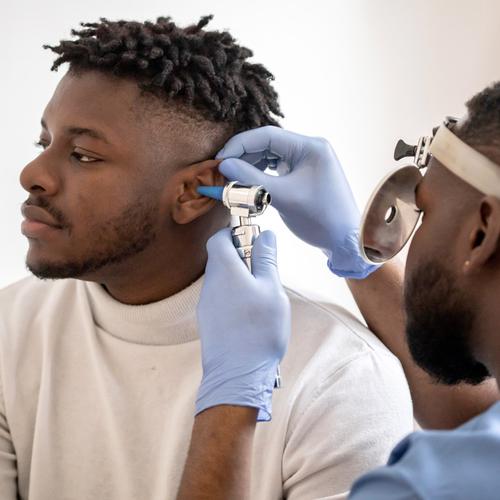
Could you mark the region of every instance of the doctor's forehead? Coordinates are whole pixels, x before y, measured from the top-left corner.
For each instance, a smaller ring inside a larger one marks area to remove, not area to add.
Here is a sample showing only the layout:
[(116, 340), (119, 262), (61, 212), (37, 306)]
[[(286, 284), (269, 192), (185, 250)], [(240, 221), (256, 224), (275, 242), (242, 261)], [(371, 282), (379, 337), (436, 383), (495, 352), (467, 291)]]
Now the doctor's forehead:
[(435, 200), (446, 198), (449, 191), (449, 183), (447, 184), (445, 176), (447, 169), (440, 164), (437, 160), (431, 159), (430, 163), (423, 176), (422, 179), (416, 187), (415, 192), (415, 197), (417, 205), (422, 209), (427, 209), (430, 207), (430, 203), (434, 204)]
[(432, 158), (420, 184), (422, 186), (418, 189), (421, 189), (426, 192), (432, 192), (443, 187), (443, 183), (447, 184), (446, 183), (446, 177), (447, 169), (439, 161), (434, 158)]
[(451, 171), (435, 158), (432, 158), (426, 173), (418, 189), (420, 196), (424, 196), (428, 199), (445, 203), (450, 206), (465, 206), (467, 200), (472, 199), (475, 194), (475, 190), (464, 181), (451, 172)]

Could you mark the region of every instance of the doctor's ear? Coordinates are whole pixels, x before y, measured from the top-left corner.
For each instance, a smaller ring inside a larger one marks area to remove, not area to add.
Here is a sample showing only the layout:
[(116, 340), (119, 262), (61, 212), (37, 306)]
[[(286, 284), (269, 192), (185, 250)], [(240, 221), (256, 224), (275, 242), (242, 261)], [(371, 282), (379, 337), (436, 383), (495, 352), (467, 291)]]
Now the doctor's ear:
[(479, 270), (496, 259), (500, 259), (500, 200), (491, 196), (486, 196), (481, 202), (477, 215), (477, 220), (474, 228), (469, 237), (469, 254), (467, 259), (464, 264), (464, 271), (466, 274)]
[(200, 217), (210, 211), (218, 202), (198, 194), (197, 189), (200, 186), (223, 186), (225, 183), (225, 177), (219, 172), (218, 167), (220, 160), (208, 160), (203, 162), (194, 164), (183, 168), (173, 175), (169, 181), (173, 187), (174, 190), (172, 194), (174, 199), (171, 199), (171, 211), (172, 219), (178, 224), (187, 224)]

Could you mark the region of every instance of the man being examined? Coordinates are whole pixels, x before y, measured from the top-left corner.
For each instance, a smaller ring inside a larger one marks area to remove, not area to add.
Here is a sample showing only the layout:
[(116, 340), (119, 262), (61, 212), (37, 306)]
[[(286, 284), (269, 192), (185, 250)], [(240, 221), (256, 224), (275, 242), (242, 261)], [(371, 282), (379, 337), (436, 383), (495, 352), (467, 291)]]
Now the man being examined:
[[(107, 21), (86, 24), (69, 39), (50, 47), (58, 56), (52, 69), (69, 62), (69, 66), (44, 111), (39, 143), (43, 151), (21, 172), (21, 183), (29, 195), (22, 208), (25, 219), (21, 228), (29, 243), (27, 266), (33, 275), (0, 291), (0, 488), (2, 500), (93, 499), (119, 500), (175, 498), (187, 452), (202, 368), (195, 313), (206, 261), (205, 243), (213, 233), (229, 224), (226, 209), (197, 194), (197, 186), (224, 184), (213, 156), (234, 133), (276, 123), (281, 114), (270, 73), (261, 65), (247, 61), (253, 53), (237, 44), (229, 33), (205, 30), (209, 16), (195, 25), (180, 29), (169, 17), (152, 22)], [(314, 303), (289, 290), (293, 334), (282, 368), (284, 387), (274, 395), (273, 419), (257, 430), (252, 461), (252, 499), (311, 499), (344, 494), (355, 477), (386, 461), (389, 451), (413, 426), (408, 388), (399, 362), (356, 320), (334, 305)]]

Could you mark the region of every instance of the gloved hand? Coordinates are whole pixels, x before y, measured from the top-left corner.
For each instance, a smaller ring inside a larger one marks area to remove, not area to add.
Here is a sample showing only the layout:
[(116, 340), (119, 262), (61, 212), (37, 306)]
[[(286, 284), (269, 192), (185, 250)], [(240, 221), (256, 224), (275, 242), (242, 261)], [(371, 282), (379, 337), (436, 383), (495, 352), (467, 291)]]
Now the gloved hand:
[(271, 420), (271, 400), (278, 365), (286, 350), (290, 334), (290, 310), (288, 298), (280, 282), (277, 268), (275, 235), (269, 231), (262, 232), (254, 244), (252, 255), (252, 274), (247, 268), (234, 247), (230, 229), (223, 229), (212, 237), (207, 243), (208, 257), (205, 278), (197, 311), (199, 332), (202, 352), (203, 376), (196, 403), (196, 413), (217, 405), (223, 404), (253, 407), (259, 409), (257, 420)]
[[(366, 263), (361, 257), (358, 244), (359, 238), (360, 214), (342, 168), (330, 144), (325, 139), (306, 137), (271, 125), (241, 133), (231, 138), (217, 155), (217, 159), (226, 159), (218, 166), (221, 172), (228, 180), (253, 185), (262, 185), (271, 193), (273, 206), (277, 209), (288, 228), (305, 242), (322, 249), (328, 258), (328, 265), (331, 271), (341, 277), (362, 279), (378, 268)], [(273, 176), (263, 173), (271, 160), (279, 158), (277, 168), (279, 176)]]

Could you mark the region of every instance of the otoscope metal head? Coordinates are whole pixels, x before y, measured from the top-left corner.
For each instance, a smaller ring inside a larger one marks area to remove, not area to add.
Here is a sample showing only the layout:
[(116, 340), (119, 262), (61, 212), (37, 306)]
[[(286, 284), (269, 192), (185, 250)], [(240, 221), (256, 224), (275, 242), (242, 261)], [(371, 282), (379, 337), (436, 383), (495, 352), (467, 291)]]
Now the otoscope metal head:
[(211, 186), (202, 186), (198, 188), (198, 192), (203, 195), (222, 201), (224, 205), (228, 208), (233, 216), (244, 217), (253, 217), (263, 213), (271, 202), (271, 194), (262, 186), (246, 186), (235, 181), (228, 183), (225, 187)]
[(271, 202), (271, 194), (262, 186), (246, 186), (234, 181), (226, 185), (223, 191), (222, 197), (222, 201), (225, 206), (230, 209), (232, 215), (242, 217), (252, 217), (262, 214), (267, 208)]

